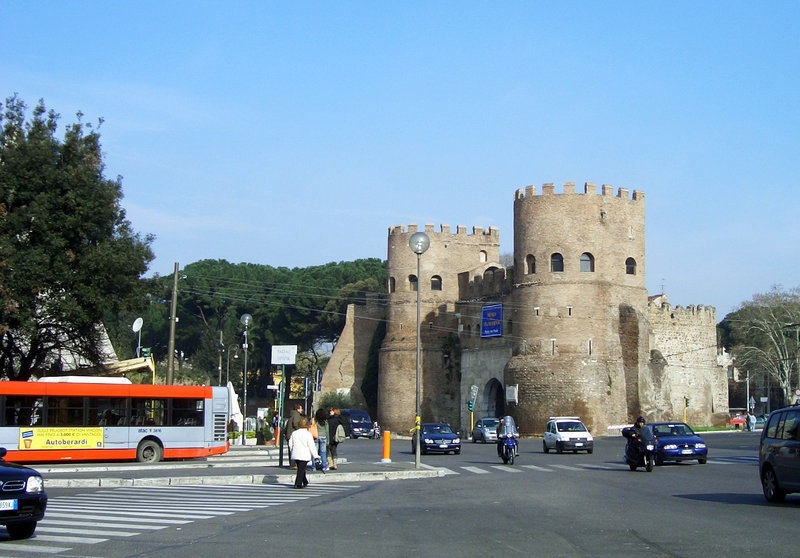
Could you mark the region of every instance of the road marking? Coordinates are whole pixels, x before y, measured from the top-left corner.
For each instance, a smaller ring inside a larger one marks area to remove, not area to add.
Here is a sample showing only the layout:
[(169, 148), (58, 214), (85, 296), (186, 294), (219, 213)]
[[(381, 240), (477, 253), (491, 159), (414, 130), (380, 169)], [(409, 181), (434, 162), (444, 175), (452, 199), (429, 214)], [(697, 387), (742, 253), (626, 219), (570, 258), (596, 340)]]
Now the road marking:
[(534, 465), (522, 465), (523, 468), (536, 471), (545, 472), (552, 472), (552, 469), (547, 468)]
[(508, 465), (492, 465), (491, 467), (498, 470), (509, 473), (520, 473), (523, 472), (519, 469), (510, 468), (510, 466)]
[(467, 466), (461, 468), (465, 470), (476, 474), (487, 474), (490, 472), (489, 471), (482, 469), (478, 467)]
[(551, 467), (564, 470), (575, 471), (579, 471), (584, 470), (579, 467), (568, 465), (556, 464), (552, 464)]

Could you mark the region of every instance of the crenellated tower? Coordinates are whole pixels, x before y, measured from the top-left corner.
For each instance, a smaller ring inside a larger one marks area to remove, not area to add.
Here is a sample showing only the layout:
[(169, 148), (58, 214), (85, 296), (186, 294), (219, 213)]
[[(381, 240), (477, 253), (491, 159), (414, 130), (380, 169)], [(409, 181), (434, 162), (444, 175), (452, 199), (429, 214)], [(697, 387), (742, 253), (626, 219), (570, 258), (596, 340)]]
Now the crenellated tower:
[(386, 335), (380, 353), (380, 367), (378, 405), (378, 421), (388, 429), (406, 433), (413, 424), (416, 404), (416, 318), (417, 286), (420, 290), (421, 326), (421, 409), (426, 420), (454, 419), (459, 416), (460, 392), (460, 377), (448, 360), (447, 340), (457, 338), (458, 321), (454, 311), (455, 303), (459, 296), (459, 274), (499, 260), (499, 234), (497, 229), (474, 227), (470, 233), (463, 225), (452, 231), (449, 225), (442, 225), (437, 232), (432, 224), (426, 224), (424, 230), (430, 240), (430, 246), (420, 259), (420, 279), (417, 281), (417, 256), (409, 247), (409, 239), (418, 229), (417, 225), (390, 227), (388, 237), (387, 266), (388, 295)]

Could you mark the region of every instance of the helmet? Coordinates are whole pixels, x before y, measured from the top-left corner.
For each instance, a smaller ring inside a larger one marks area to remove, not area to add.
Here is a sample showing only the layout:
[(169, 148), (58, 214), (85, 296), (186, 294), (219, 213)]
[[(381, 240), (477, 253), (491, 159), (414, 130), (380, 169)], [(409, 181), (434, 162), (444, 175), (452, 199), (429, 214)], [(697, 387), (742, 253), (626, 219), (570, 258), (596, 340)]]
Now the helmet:
[(639, 416), (636, 421), (636, 423), (646, 423), (645, 418), (643, 416)]

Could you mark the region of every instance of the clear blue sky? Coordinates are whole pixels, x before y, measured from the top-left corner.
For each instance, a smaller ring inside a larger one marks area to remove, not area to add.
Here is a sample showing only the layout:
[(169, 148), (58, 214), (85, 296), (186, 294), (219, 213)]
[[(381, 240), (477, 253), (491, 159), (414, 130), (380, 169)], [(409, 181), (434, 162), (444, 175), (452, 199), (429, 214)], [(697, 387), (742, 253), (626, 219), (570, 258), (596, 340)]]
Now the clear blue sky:
[(387, 229), (396, 224), (427, 223), (500, 228), (501, 253), (513, 252), (513, 193), (527, 184), (592, 182), (645, 191), (647, 207), (647, 284), (651, 295), (665, 289), (673, 305), (703, 304), (717, 307), (718, 318), (773, 284), (800, 287), (800, 139), (800, 2), (787, 2), (318, 2), (0, 1), (0, 97), (17, 93), (32, 107), (40, 97), (70, 123), (79, 109), (89, 121), (105, 118), (101, 131), (108, 176), (123, 176), (124, 206), (136, 232), (156, 234), (151, 272), (171, 275), (175, 261), (183, 265), (208, 258), (294, 268), (369, 257), (386, 258)]

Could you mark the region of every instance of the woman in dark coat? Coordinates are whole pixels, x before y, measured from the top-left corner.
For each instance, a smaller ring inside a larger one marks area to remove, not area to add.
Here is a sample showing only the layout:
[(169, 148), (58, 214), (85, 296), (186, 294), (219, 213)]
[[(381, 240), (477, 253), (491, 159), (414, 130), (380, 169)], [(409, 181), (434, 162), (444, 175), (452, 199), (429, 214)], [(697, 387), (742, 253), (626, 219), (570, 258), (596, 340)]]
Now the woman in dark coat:
[(328, 427), (329, 436), (327, 441), (328, 445), (327, 450), (328, 448), (327, 456), (329, 460), (329, 469), (333, 470), (337, 470), (337, 447), (339, 443), (336, 440), (336, 432), (339, 425), (342, 425), (346, 436), (349, 429), (346, 418), (341, 415), (341, 411), (337, 407), (332, 407), (329, 412)]

